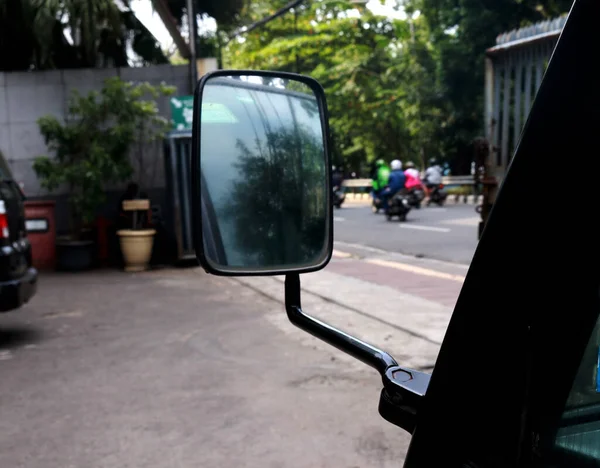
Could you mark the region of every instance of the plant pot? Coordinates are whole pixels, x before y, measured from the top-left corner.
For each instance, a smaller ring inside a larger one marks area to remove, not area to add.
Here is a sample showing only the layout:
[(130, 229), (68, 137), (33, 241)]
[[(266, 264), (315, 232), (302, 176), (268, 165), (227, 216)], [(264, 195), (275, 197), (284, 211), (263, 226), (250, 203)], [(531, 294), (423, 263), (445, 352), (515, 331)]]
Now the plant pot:
[(62, 239), (56, 241), (56, 268), (61, 271), (82, 271), (90, 269), (93, 265), (94, 261), (95, 247), (94, 242), (89, 240), (80, 240)]
[(116, 231), (120, 239), (120, 244), (125, 264), (125, 271), (134, 272), (147, 270), (152, 252), (155, 230), (153, 229), (132, 230), (128, 229)]

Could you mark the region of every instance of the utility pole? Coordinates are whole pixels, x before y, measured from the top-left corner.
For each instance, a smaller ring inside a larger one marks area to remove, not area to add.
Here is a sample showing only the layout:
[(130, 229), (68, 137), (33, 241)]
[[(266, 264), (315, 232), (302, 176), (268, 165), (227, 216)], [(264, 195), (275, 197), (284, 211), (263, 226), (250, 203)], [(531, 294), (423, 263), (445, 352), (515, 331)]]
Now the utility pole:
[(188, 15), (189, 43), (190, 55), (189, 59), (190, 75), (190, 94), (194, 94), (195, 88), (198, 80), (197, 71), (197, 63), (196, 40), (197, 33), (196, 20), (196, 16), (194, 6), (194, 0), (187, 0), (187, 17)]

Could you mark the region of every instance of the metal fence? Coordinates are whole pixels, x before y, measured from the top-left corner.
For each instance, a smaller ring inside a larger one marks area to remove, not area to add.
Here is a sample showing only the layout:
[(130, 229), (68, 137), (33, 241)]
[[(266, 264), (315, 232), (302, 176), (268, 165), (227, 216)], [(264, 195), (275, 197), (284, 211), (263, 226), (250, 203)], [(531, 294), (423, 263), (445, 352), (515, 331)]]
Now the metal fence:
[(164, 144), (164, 155), (166, 179), (168, 213), (165, 217), (176, 239), (177, 247), (177, 255), (179, 260), (195, 259), (195, 254), (192, 230), (191, 187), (191, 131), (173, 131), (168, 134)]
[(499, 35), (494, 46), (486, 51), (485, 114), (486, 136), (494, 152), (494, 174), (500, 181), (507, 168), (518, 143), (523, 128), (553, 51), (566, 20), (565, 16)]

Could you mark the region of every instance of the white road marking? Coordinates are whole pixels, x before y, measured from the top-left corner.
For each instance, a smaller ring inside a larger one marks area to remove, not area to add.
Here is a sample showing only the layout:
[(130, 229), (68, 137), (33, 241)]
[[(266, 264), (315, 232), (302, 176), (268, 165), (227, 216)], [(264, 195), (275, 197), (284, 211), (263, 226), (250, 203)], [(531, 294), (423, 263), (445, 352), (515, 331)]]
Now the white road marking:
[(411, 229), (427, 231), (440, 232), (446, 233), (451, 231), (452, 230), (448, 228), (444, 228), (429, 226), (418, 225), (412, 224), (400, 224), (399, 226), (400, 228)]
[[(410, 264), (373, 258), (375, 259), (363, 259), (362, 261), (372, 264), (396, 269), (422, 275), (460, 282), (464, 282), (466, 276), (448, 273), (439, 271)], [(331, 256), (338, 258), (348, 258), (353, 256), (352, 254), (335, 249), (334, 249)]]
[(334, 249), (332, 253), (332, 256), (338, 258), (348, 258), (352, 256), (352, 254)]
[[(351, 243), (338, 240), (334, 242), (338, 246), (353, 248), (362, 250), (368, 252), (381, 255), (381, 254), (391, 256), (389, 255), (393, 255), (407, 257), (414, 259), (414, 256), (410, 255), (403, 254), (396, 252), (386, 251), (386, 250), (369, 246), (355, 243)], [(437, 263), (441, 265), (450, 265), (454, 267), (459, 267), (465, 269), (465, 273), (468, 269), (469, 265), (452, 262), (449, 262), (432, 258), (428, 258), (427, 261)]]
[(341, 222), (345, 221), (345, 218), (341, 217), (336, 217), (338, 216), (334, 217), (334, 221)]
[(464, 282), (465, 276), (447, 273), (407, 264), (379, 259), (365, 259), (364, 262), (405, 271), (417, 274), (460, 282)]
[(438, 212), (446, 212), (447, 210), (447, 208), (440, 207), (436, 207), (430, 208), (432, 207), (427, 207), (426, 209), (427, 211)]
[(477, 217), (462, 218), (443, 221), (442, 220), (443, 224), (448, 224), (466, 226), (478, 226), (481, 219), (479, 216), (475, 216)]

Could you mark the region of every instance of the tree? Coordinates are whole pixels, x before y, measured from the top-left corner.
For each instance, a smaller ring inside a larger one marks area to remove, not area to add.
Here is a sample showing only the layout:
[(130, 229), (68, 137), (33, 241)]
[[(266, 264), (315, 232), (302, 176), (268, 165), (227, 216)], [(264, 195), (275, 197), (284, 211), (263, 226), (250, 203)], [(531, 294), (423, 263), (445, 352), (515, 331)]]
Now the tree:
[(76, 238), (84, 226), (93, 221), (97, 210), (104, 202), (106, 185), (127, 180), (134, 171), (129, 158), (135, 142), (147, 141), (159, 133), (162, 120), (157, 114), (155, 101), (140, 99), (149, 94), (151, 98), (172, 92), (172, 88), (164, 86), (154, 87), (147, 83), (137, 84), (127, 83), (116, 77), (108, 78), (100, 93), (93, 91), (84, 96), (74, 91), (69, 101), (67, 115), (63, 123), (51, 115), (39, 118), (38, 125), (50, 151), (55, 153), (55, 157), (40, 156), (35, 159), (33, 167), (44, 188), (52, 191), (64, 186), (69, 189), (70, 221), (71, 235)]
[(431, 32), (429, 40), (438, 51), (438, 64), (440, 82), (442, 109), (442, 119), (435, 137), (440, 143), (440, 153), (450, 159), (454, 167), (461, 167), (465, 170), (470, 170), (470, 141), (483, 132), (484, 53), (486, 49), (494, 45), (497, 35), (503, 32), (566, 13), (572, 5), (572, 0), (404, 0), (404, 4), (409, 14), (419, 10), (424, 21), (428, 23)]
[[(246, 0), (193, 0), (197, 15), (201, 15), (205, 14), (213, 18), (218, 23), (220, 27), (230, 27), (237, 24), (240, 19), (240, 14), (242, 10), (249, 2)], [(166, 0), (167, 5), (180, 26), (187, 13), (187, 0)]]
[(141, 58), (143, 63), (166, 63), (167, 60), (154, 37), (137, 19), (129, 7), (127, 0), (121, 2), (124, 6), (121, 10), (113, 0), (0, 0), (0, 71), (39, 69), (120, 66), (128, 66), (127, 45), (131, 45), (133, 49)]
[[(313, 1), (245, 36), (243, 41), (230, 41), (224, 52), (226, 66), (237, 68), (258, 68), (306, 73), (318, 79), (325, 88), (330, 110), (335, 157), (338, 164), (344, 163), (358, 169), (368, 161), (378, 157), (418, 160), (421, 154), (431, 153), (435, 142), (431, 137), (439, 124), (439, 89), (437, 53), (429, 41), (430, 34), (425, 21), (419, 21), (411, 27), (408, 21), (395, 21), (388, 18), (375, 16), (367, 9), (358, 17), (349, 13), (355, 9), (353, 4), (343, 1)], [(257, 16), (264, 15), (266, 9), (277, 9), (283, 2), (256, 2), (244, 12)]]

